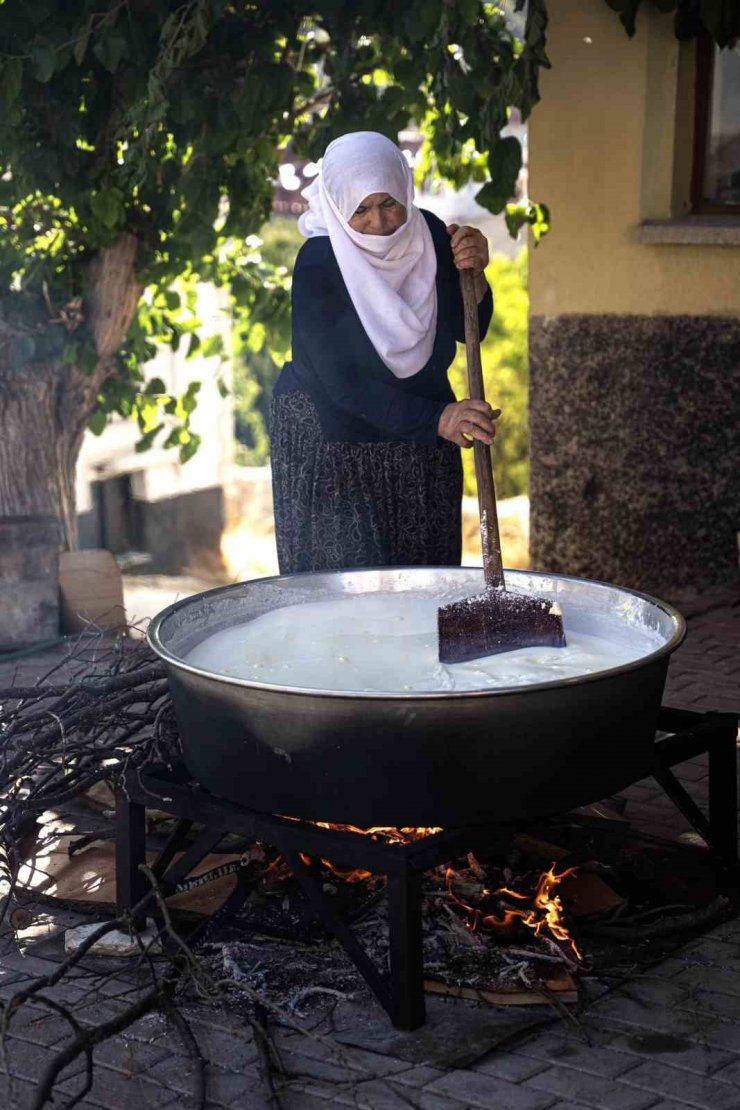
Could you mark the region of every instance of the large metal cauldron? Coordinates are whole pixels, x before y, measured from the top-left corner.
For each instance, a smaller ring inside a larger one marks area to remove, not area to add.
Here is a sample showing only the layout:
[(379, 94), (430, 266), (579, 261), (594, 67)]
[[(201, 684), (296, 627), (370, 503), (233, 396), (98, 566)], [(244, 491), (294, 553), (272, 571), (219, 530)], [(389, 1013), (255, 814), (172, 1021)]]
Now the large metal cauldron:
[(482, 588), (480, 569), (412, 568), (304, 574), (251, 581), (190, 597), (167, 608), (153, 620), (148, 634), (152, 648), (165, 660), (187, 767), (202, 786), (219, 796), (262, 811), (358, 826), (451, 826), (543, 816), (604, 797), (650, 773), (656, 719), (670, 655), (686, 634), (683, 618), (664, 602), (610, 585), (568, 577), (509, 571), (508, 584), (559, 599), (568, 629), (624, 638), (636, 629), (650, 629), (658, 646), (635, 662), (590, 675), (518, 688), (454, 693), (350, 693), (280, 687), (206, 672), (183, 662), (189, 651), (212, 633), (283, 606), (377, 590), (439, 593), (462, 585), (471, 594)]

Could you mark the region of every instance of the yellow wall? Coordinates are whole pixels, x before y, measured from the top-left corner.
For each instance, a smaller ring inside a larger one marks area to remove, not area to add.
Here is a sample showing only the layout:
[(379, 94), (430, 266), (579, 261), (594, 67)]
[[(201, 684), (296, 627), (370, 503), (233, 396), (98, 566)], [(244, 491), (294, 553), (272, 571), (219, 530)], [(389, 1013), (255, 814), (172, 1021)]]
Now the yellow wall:
[(553, 68), (541, 74), (541, 99), (530, 119), (529, 195), (551, 206), (553, 229), (531, 256), (530, 285), (532, 315), (551, 316), (563, 313), (736, 314), (740, 309), (740, 246), (641, 244), (636, 239), (640, 221), (680, 216), (686, 207), (690, 161), (692, 105), (692, 47), (676, 43), (671, 17), (644, 6), (634, 39), (629, 39), (605, 0), (555, 0), (549, 6), (548, 52)]

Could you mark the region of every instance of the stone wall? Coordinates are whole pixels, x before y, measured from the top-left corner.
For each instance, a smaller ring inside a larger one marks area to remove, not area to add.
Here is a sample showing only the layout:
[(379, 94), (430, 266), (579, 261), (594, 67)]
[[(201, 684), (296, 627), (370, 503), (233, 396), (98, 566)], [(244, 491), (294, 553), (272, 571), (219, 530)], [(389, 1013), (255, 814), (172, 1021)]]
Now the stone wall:
[(533, 567), (605, 580), (671, 597), (708, 589), (735, 586), (739, 582), (737, 534), (740, 529), (740, 318), (713, 316), (566, 315), (531, 319), (531, 431), (533, 444), (531, 477), (532, 561)]

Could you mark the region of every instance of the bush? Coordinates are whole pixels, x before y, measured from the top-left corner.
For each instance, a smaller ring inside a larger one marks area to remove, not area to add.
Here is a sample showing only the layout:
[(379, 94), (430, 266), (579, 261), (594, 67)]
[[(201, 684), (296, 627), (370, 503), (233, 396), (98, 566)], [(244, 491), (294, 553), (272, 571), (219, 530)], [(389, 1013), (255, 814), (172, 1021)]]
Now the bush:
[[(486, 397), (492, 405), (503, 410), (499, 420), (494, 451), (494, 468), (497, 497), (509, 497), (527, 493), (529, 477), (528, 432), (528, 268), (526, 251), (522, 251), (515, 261), (499, 255), (493, 258), (487, 270), (487, 276), (494, 293), (494, 315), (481, 351)], [(450, 370), (450, 381), (459, 399), (469, 396), (464, 347), (459, 349), (457, 357)], [(463, 452), (466, 495), (474, 495), (476, 491), (472, 449)]]
[[(289, 319), (280, 311), (277, 319), (270, 322), (248, 319), (243, 326), (237, 326), (236, 351), (233, 386), (237, 462), (242, 465), (255, 466), (268, 464), (270, 451), (269, 430), (269, 416), (274, 384), (289, 353), (290, 336)], [(259, 237), (262, 241), (260, 252), (264, 260), (272, 266), (285, 268), (291, 274), (298, 251), (304, 240), (294, 220), (276, 216), (260, 230)]]

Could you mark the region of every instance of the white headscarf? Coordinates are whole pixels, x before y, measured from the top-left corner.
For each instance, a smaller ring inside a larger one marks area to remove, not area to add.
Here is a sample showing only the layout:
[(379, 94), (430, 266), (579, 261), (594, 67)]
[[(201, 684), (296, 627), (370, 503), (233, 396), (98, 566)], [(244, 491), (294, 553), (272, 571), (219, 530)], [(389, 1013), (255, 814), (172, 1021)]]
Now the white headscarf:
[[(413, 204), (414, 188), (412, 172), (400, 150), (392, 141), (377, 132), (351, 132), (328, 144), (317, 177), (303, 192), (310, 206), (297, 223), (304, 236), (328, 235), (343, 278), (362, 325), (382, 360), (398, 379), (410, 377), (426, 364), (434, 346), (437, 316), (436, 275), (437, 263), (432, 237), (423, 215)], [(363, 234), (353, 231), (348, 222), (363, 199), (374, 193), (386, 192), (408, 209), (405, 223), (388, 236)]]

